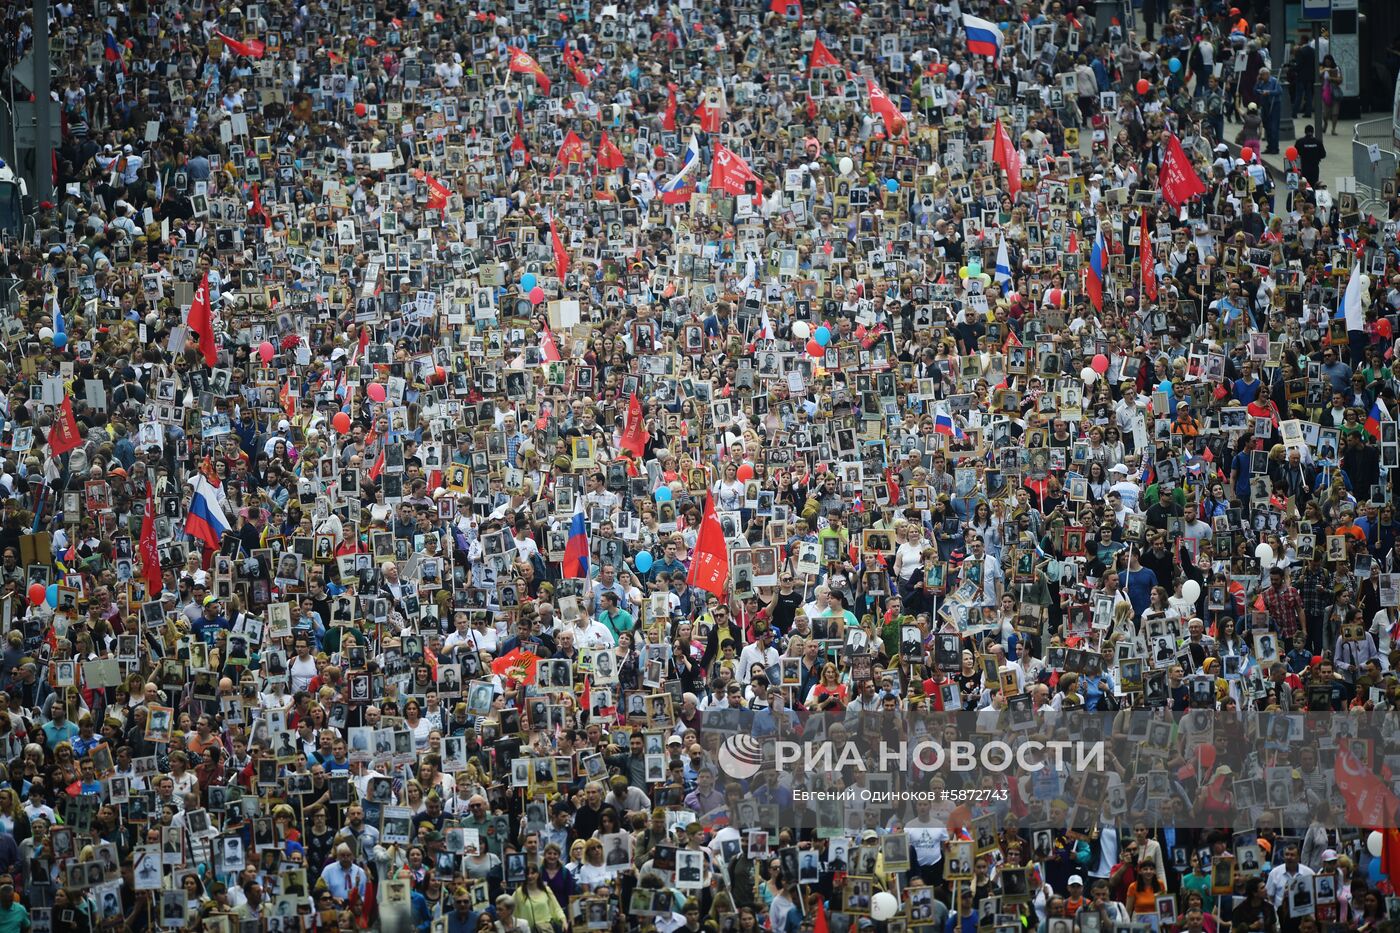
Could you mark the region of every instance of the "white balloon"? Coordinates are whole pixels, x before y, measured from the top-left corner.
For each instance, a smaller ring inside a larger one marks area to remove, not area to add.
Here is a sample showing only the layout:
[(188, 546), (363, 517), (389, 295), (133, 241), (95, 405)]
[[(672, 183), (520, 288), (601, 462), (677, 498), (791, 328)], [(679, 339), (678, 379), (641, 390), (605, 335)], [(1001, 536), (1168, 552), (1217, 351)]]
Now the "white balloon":
[(48, 340), (52, 338), (54, 333), (50, 327), (45, 326), (40, 329), (39, 334), (40, 339), (44, 340)]
[(1201, 593), (1201, 588), (1199, 583), (1194, 580), (1186, 580), (1182, 586), (1182, 595), (1188, 602), (1194, 604), (1199, 600)]
[(886, 891), (881, 891), (874, 894), (871, 900), (871, 918), (877, 922), (884, 922), (895, 916), (899, 909), (898, 899), (891, 893)]
[(804, 321), (796, 321), (792, 324), (791, 331), (793, 336), (799, 340), (805, 340), (811, 335), (811, 329), (809, 324)]
[(1083, 382), (1087, 384), (1092, 384), (1096, 382), (1098, 378), (1098, 373), (1090, 367), (1086, 367), (1081, 370), (1080, 376)]
[(1378, 858), (1382, 855), (1383, 839), (1382, 834), (1378, 831), (1372, 831), (1367, 838), (1367, 851), (1374, 857)]
[(1262, 542), (1255, 547), (1255, 555), (1259, 560), (1272, 562), (1275, 556), (1274, 552), (1270, 544), (1266, 542)]
[(848, 175), (852, 172), (854, 165), (853, 160), (849, 157), (842, 157), (838, 163), (839, 172), (843, 175)]

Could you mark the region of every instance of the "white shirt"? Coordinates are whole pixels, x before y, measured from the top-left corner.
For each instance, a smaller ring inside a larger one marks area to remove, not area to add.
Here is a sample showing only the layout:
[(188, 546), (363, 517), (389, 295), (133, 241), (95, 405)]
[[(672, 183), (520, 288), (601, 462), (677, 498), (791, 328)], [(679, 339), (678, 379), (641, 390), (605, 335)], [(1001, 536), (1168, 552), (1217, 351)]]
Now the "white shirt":
[(759, 641), (746, 646), (740, 654), (738, 670), (735, 677), (739, 682), (747, 685), (751, 681), (750, 670), (753, 664), (761, 664), (765, 669), (773, 667), (779, 663), (779, 654), (776, 648), (770, 646), (765, 650)]
[(1266, 893), (1276, 910), (1282, 907), (1286, 900), (1290, 891), (1303, 879), (1313, 876), (1315, 872), (1308, 866), (1300, 862), (1291, 874), (1285, 864), (1276, 865), (1269, 873), (1266, 884)]

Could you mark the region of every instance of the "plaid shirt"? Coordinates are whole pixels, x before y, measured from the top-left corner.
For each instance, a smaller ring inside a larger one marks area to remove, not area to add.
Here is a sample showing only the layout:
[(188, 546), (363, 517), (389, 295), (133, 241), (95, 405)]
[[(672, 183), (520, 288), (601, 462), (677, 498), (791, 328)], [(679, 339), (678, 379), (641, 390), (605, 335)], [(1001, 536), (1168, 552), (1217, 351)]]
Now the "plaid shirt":
[(1301, 597), (1304, 610), (1308, 617), (1317, 618), (1324, 616), (1333, 601), (1332, 580), (1330, 572), (1323, 568), (1308, 568), (1294, 574), (1294, 582), (1297, 590)]
[(1290, 640), (1303, 626), (1303, 604), (1297, 589), (1285, 584), (1280, 586), (1272, 586), (1264, 590), (1261, 595), (1267, 612), (1284, 638)]

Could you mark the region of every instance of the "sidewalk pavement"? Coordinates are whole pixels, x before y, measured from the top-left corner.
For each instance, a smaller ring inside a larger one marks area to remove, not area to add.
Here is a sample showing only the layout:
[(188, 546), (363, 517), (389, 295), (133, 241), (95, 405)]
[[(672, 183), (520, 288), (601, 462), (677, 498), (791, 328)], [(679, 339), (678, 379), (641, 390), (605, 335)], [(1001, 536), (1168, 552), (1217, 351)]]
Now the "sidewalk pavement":
[[(1380, 120), (1385, 122), (1373, 122), (1363, 127), (1362, 142), (1378, 144), (1385, 149), (1392, 148), (1391, 131), (1387, 112), (1363, 114), (1359, 120), (1338, 120), (1336, 133), (1319, 137), (1328, 152), (1321, 165), (1319, 177), (1334, 195), (1341, 190), (1339, 179), (1353, 175), (1352, 133), (1357, 124)], [(1286, 170), (1284, 152), (1297, 138), (1302, 136), (1305, 126), (1316, 121), (1294, 117), (1294, 138), (1282, 140), (1277, 154), (1261, 154), (1260, 158), (1281, 184)], [(1233, 156), (1238, 157), (1240, 147), (1232, 143), (1241, 125), (1227, 120), (1225, 137)]]

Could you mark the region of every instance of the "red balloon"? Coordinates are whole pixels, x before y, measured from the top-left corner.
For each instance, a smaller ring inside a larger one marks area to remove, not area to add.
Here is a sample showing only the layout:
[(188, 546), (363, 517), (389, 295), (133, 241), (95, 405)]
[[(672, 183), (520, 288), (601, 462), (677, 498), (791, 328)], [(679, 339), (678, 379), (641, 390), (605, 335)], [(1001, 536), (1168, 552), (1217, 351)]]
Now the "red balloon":
[(1063, 291), (1057, 288), (1053, 288), (1048, 291), (1047, 295), (1050, 305), (1054, 307), (1061, 307), (1063, 304)]
[(805, 348), (807, 353), (814, 358), (820, 358), (824, 356), (825, 348), (814, 339), (809, 339), (806, 344)]
[(1288, 161), (1296, 161), (1298, 158), (1298, 152), (1297, 148), (1293, 146), (1290, 146), (1285, 149), (1285, 156)]
[(384, 385), (380, 383), (371, 383), (366, 390), (368, 397), (375, 402), (383, 402), (386, 397), (386, 390)]
[(1252, 161), (1255, 154), (1253, 148), (1245, 146), (1241, 150), (1241, 159), (1248, 163)]
[(736, 475), (739, 480), (745, 482), (753, 478), (754, 474), (754, 468), (748, 463), (743, 463), (737, 468)]
[(44, 585), (40, 583), (32, 583), (29, 587), (27, 592), (29, 600), (32, 606), (37, 606), (44, 602), (46, 598), (46, 589)]
[(363, 102), (357, 102), (354, 107), (354, 112), (356, 116), (362, 118), (366, 116), (367, 112), (367, 105)]
[(332, 428), (339, 434), (343, 435), (349, 432), (351, 424), (349, 415), (344, 412), (337, 412), (332, 419)]
[(1091, 368), (1100, 375), (1105, 374), (1109, 367), (1109, 359), (1103, 354), (1096, 354), (1091, 361)]
[(1139, 96), (1147, 94), (1151, 86), (1149, 81), (1144, 78), (1139, 78), (1136, 84), (1136, 90)]

